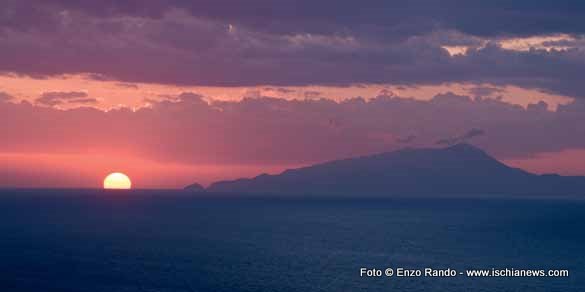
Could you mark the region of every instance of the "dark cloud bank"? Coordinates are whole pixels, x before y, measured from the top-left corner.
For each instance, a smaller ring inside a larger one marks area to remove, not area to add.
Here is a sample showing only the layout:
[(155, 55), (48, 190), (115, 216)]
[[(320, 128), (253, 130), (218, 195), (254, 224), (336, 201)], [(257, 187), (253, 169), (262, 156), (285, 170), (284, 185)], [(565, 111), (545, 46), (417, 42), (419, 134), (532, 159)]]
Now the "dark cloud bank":
[[(585, 55), (583, 37), (585, 30), (585, 6), (582, 1), (377, 1), (279, 1), (255, 0), (242, 2), (222, 1), (33, 1), (6, 0), (0, 14), (0, 47), (3, 56), (0, 71), (17, 73), (40, 77), (68, 73), (87, 73), (98, 79), (114, 79), (123, 82), (149, 82), (175, 84), (230, 86), (267, 85), (299, 85), (316, 84), (345, 85), (361, 83), (434, 84), (449, 82), (469, 82), (516, 85), (577, 97), (584, 96)], [(497, 42), (503, 38), (550, 35), (565, 33), (574, 39), (559, 42), (565, 49), (515, 51), (501, 47)], [(469, 46), (468, 54), (451, 56), (442, 46)]]

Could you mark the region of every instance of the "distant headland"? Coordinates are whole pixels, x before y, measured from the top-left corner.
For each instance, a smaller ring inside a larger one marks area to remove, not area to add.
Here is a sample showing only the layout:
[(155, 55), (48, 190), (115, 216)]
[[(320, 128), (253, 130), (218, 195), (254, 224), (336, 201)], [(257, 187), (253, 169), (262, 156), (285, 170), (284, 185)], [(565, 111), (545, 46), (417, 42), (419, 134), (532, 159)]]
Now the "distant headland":
[(290, 169), (275, 175), (264, 174), (251, 178), (215, 182), (205, 189), (197, 184), (190, 185), (185, 189), (217, 193), (242, 193), (304, 195), (339, 195), (362, 196), (415, 195), (579, 195), (585, 195), (585, 177), (550, 175), (539, 175), (505, 165), (482, 150), (469, 144), (462, 143), (444, 148), (426, 148), (414, 149), (410, 148), (367, 156), (338, 160), (295, 169)]

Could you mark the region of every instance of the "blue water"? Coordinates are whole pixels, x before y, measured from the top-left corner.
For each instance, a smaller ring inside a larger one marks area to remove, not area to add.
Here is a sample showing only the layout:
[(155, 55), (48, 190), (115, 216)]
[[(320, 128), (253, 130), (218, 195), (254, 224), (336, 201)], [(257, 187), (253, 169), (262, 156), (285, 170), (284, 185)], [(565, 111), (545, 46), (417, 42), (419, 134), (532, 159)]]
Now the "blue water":
[[(0, 191), (0, 291), (298, 291), (585, 291), (585, 201), (574, 199), (463, 199), (459, 198), (327, 199), (208, 198), (176, 192), (126, 192), (37, 190), (33, 191)], [(462, 271), (469, 268), (565, 269), (570, 271), (570, 277), (552, 278), (470, 278), (463, 276), (451, 278), (367, 278), (359, 276), (360, 267), (379, 268), (451, 268)]]

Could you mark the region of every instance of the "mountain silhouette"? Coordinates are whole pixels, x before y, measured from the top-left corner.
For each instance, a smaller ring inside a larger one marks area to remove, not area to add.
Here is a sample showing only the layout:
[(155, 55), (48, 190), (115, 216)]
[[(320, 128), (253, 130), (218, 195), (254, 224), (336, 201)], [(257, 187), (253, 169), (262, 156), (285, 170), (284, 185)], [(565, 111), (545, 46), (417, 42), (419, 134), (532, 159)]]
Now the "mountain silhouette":
[(585, 177), (565, 177), (557, 175), (536, 175), (517, 168), (510, 167), (495, 159), (482, 150), (469, 144), (457, 144), (446, 148), (403, 149), (396, 151), (367, 156), (333, 161), (301, 168), (288, 170), (276, 175), (263, 174), (253, 178), (215, 182), (207, 188), (206, 192), (318, 195), (342, 195), (371, 196), (404, 195), (416, 194), (425, 195), (520, 194), (549, 194), (578, 195), (585, 194)]

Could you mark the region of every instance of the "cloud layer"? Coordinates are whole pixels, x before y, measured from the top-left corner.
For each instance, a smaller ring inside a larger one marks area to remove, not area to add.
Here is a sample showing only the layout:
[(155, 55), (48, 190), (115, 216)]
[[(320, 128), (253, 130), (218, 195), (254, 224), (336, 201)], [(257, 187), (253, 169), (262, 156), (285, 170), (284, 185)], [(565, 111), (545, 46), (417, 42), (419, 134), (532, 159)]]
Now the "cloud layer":
[(0, 136), (7, 137), (0, 146), (0, 152), (7, 153), (23, 152), (40, 153), (108, 154), (184, 164), (301, 164), (387, 151), (407, 146), (434, 146), (438, 140), (449, 136), (454, 143), (473, 138), (472, 142), (486, 149), (500, 158), (521, 158), (543, 152), (553, 152), (571, 149), (585, 148), (585, 103), (579, 101), (559, 106), (558, 111), (549, 111), (545, 103), (533, 104), (525, 108), (493, 99), (474, 99), (449, 93), (436, 96), (428, 101), (383, 96), (367, 101), (359, 98), (338, 102), (323, 99), (287, 100), (265, 97), (245, 99), (241, 101), (218, 101), (206, 102), (199, 94), (186, 93), (173, 100), (152, 103), (151, 107), (134, 111), (123, 108), (106, 112), (90, 108), (79, 108), (64, 110), (36, 106), (26, 102), (18, 103), (0, 102)]
[[(256, 0), (239, 3), (220, 1), (100, 1), (99, 5), (91, 1), (24, 1), (8, 0), (0, 16), (0, 45), (3, 55), (0, 71), (41, 77), (51, 75), (82, 73), (97, 79), (113, 79), (122, 82), (144, 82), (189, 85), (233, 86), (272, 85), (344, 85), (364, 83), (386, 83), (410, 85), (456, 82), (486, 83), (534, 88), (569, 96), (584, 97), (585, 88), (579, 77), (585, 75), (584, 24), (585, 5), (581, 2), (519, 1), (407, 1), (376, 1), (366, 4), (354, 1), (277, 1)], [(448, 48), (459, 47), (463, 53), (452, 55)], [(563, 35), (551, 41), (544, 38), (551, 35)]]

